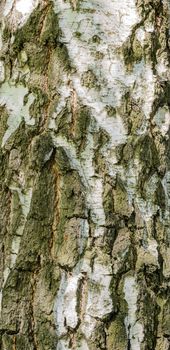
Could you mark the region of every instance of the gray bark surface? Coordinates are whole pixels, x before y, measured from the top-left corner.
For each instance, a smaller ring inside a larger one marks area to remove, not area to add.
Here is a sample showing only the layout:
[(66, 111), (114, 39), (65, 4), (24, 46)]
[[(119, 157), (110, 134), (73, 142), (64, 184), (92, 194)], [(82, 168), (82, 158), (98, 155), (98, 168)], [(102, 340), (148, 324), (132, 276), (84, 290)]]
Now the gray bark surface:
[(52, 0), (1, 0), (0, 8), (0, 206), (0, 349), (8, 350), (168, 350), (170, 346), (170, 141), (170, 109), (169, 30), (169, 0)]

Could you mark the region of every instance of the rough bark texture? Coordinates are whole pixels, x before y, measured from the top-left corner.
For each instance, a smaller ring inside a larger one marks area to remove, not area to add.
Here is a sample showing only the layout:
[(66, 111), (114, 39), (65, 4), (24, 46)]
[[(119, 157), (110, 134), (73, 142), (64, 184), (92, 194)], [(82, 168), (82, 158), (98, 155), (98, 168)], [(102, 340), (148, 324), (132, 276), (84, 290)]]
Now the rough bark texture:
[(8, 350), (168, 350), (170, 346), (170, 301), (169, 297), (170, 277), (170, 145), (169, 137), (170, 123), (170, 102), (168, 31), (168, 1), (154, 0), (40, 0), (2, 0), (0, 4), (1, 23), (0, 52), (0, 181), (1, 197), (0, 201), (1, 232), (0, 279), (1, 283), (0, 302), (0, 349)]

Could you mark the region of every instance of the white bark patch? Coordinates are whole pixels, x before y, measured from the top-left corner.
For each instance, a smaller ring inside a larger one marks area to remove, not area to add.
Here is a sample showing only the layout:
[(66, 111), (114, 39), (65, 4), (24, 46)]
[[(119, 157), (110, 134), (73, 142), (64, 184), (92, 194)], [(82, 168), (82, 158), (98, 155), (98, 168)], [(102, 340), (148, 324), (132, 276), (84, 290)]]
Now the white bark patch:
[(138, 103), (140, 102), (141, 107), (146, 118), (147, 119), (149, 119), (151, 111), (152, 111), (152, 107), (154, 100), (156, 78), (153, 73), (153, 71), (150, 65), (149, 64), (145, 64), (144, 61), (142, 61), (134, 67), (134, 76), (135, 86), (136, 86), (133, 90), (132, 96)]
[[(94, 264), (94, 271), (91, 273), (90, 260), (84, 259), (74, 268), (71, 274), (64, 272), (62, 274), (60, 286), (54, 306), (54, 316), (56, 325), (57, 335), (60, 337), (65, 337), (68, 331), (67, 328), (68, 327), (75, 329), (78, 323), (78, 318), (83, 311), (83, 318), (81, 326), (81, 329), (86, 338), (90, 338), (92, 336), (94, 329), (96, 325), (96, 317), (101, 319), (112, 311), (112, 301), (109, 290), (111, 279), (111, 266), (104, 266), (99, 263)], [(87, 296), (87, 301), (79, 315), (77, 313), (77, 307), (80, 300), (79, 289), (79, 284), (82, 280), (84, 271), (86, 272), (88, 281)]]
[(80, 341), (78, 345), (77, 344), (77, 349), (80, 350), (89, 350), (89, 348), (87, 342), (83, 339), (81, 340)]
[(5, 83), (1, 86), (0, 91), (0, 105), (6, 107), (9, 114), (9, 117), (7, 123), (8, 127), (3, 137), (2, 144), (1, 146), (3, 147), (13, 133), (16, 131), (20, 124), (23, 119), (25, 120), (26, 124), (31, 126), (35, 124), (35, 122), (34, 118), (31, 118), (29, 114), (29, 109), (34, 100), (34, 96), (31, 94), (29, 95), (27, 104), (25, 106), (24, 103), (24, 96), (28, 93), (28, 89), (22, 86), (23, 85), (15, 86), (11, 86), (7, 83)]
[[(113, 107), (119, 104), (125, 88), (121, 88), (117, 82), (117, 86), (113, 80), (111, 84), (107, 83), (108, 89), (107, 91), (106, 87), (103, 92), (102, 87), (100, 93), (94, 89), (89, 89), (83, 86), (78, 76), (73, 76), (73, 84), (74, 88), (77, 92), (77, 94), (82, 102), (83, 100), (84, 105), (88, 106), (92, 110), (92, 114), (95, 118), (99, 126), (107, 132), (110, 137), (111, 141), (111, 145), (124, 143), (126, 140), (126, 131), (122, 120), (118, 114), (115, 118), (107, 116), (106, 106), (108, 105)], [(117, 72), (115, 80), (118, 79), (118, 72)], [(112, 66), (116, 73), (117, 68)], [(112, 85), (112, 91), (109, 86), (109, 85)], [(103, 66), (106, 67), (106, 65), (104, 62)], [(108, 72), (109, 77), (111, 72)], [(119, 81), (121, 79), (119, 75)], [(120, 84), (121, 86), (121, 81)]]
[[(80, 157), (83, 170), (86, 180), (87, 178), (87, 183), (91, 177), (92, 179), (95, 174), (94, 165), (93, 166), (94, 150), (94, 144), (93, 133), (93, 129), (91, 126), (88, 131), (88, 137), (87, 144)], [(89, 184), (88, 185), (89, 187)]]
[(125, 323), (127, 335), (130, 340), (131, 348), (133, 350), (140, 350), (141, 346), (140, 345), (142, 341), (144, 336), (143, 331), (143, 326), (137, 320), (136, 312), (137, 310), (137, 304), (138, 290), (136, 282), (134, 277), (126, 277), (124, 283), (124, 287), (125, 299), (128, 305), (128, 315), (125, 319)]
[(136, 37), (143, 47), (144, 43), (146, 37), (146, 33), (144, 29), (142, 28), (138, 28), (136, 32)]
[(162, 253), (163, 259), (163, 274), (165, 277), (166, 278), (170, 278), (170, 257), (169, 259), (170, 255), (170, 249), (169, 247), (165, 247), (163, 250), (163, 255)]
[[(72, 39), (72, 31), (77, 29), (84, 34), (82, 40), (86, 43), (94, 35), (100, 35), (103, 43), (119, 46), (127, 39), (131, 32), (132, 27), (140, 20), (139, 16), (136, 9), (135, 0), (123, 0), (120, 7), (120, 2), (117, 0), (113, 0), (107, 3), (101, 0), (83, 1), (79, 6), (79, 11), (75, 12), (71, 7), (69, 3), (67, 3), (62, 0), (54, 1), (56, 12), (60, 13), (60, 21), (65, 37), (65, 39), (68, 34)], [(85, 12), (89, 14), (87, 19)], [(62, 16), (63, 12), (66, 15)], [(71, 30), (69, 34), (69, 29)], [(74, 25), (72, 28), (72, 24)]]
[(163, 57), (160, 61), (156, 66), (156, 69), (158, 74), (160, 78), (164, 80), (168, 80), (170, 79), (169, 64), (168, 59)]
[(38, 6), (39, 0), (6, 0), (3, 12), (4, 17), (8, 16), (10, 13), (10, 21), (12, 21), (13, 26), (17, 28), (17, 26), (23, 26), (26, 22), (29, 17), (35, 8)]
[[(62, 339), (58, 342), (56, 350), (70, 350), (70, 344), (69, 346), (70, 340), (68, 339)], [(89, 350), (89, 348), (86, 341), (83, 339), (82, 339), (76, 343), (76, 348), (74, 349), (79, 350)]]
[(81, 327), (82, 331), (86, 338), (86, 339), (90, 339), (91, 335), (92, 336), (95, 329), (96, 323), (96, 319), (93, 317), (87, 314), (85, 314), (84, 317), (83, 322)]
[(97, 261), (94, 265), (94, 269), (92, 273), (88, 274), (89, 279), (88, 288), (88, 292), (87, 301), (84, 318), (81, 327), (83, 333), (88, 340), (92, 335), (96, 325), (96, 318), (102, 319), (105, 316), (109, 314), (112, 310), (112, 300), (110, 295), (110, 291), (109, 289), (111, 281), (111, 272), (110, 267), (105, 266), (100, 264)]
[(5, 79), (5, 73), (4, 62), (2, 61), (0, 61), (0, 83), (2, 83)]
[(145, 21), (144, 27), (145, 27), (146, 32), (151, 33), (153, 33), (155, 29), (153, 23), (150, 21)]
[(156, 240), (154, 239), (148, 239), (148, 250), (151, 255), (155, 258), (157, 264), (159, 265), (158, 262), (158, 252), (157, 247), (158, 249), (158, 244)]
[(156, 124), (161, 132), (162, 135), (164, 136), (168, 133), (170, 125), (170, 114), (169, 110), (167, 106), (163, 106), (165, 107), (160, 107), (154, 117), (154, 120)]
[(58, 340), (60, 341), (58, 342), (56, 350), (69, 350), (70, 349), (69, 344), (70, 340), (69, 342), (69, 339), (60, 339), (62, 340)]
[(77, 326), (78, 321), (77, 306), (77, 295), (78, 285), (80, 278), (79, 274), (78, 276), (69, 276), (67, 281), (67, 285), (64, 296), (64, 308), (65, 306), (64, 314), (67, 326), (73, 329)]
[(162, 181), (162, 182), (164, 189), (167, 199), (168, 201), (170, 198), (170, 171), (167, 171)]
[(3, 14), (5, 16), (7, 16), (12, 9), (13, 5), (15, 0), (6, 0)]
[[(56, 326), (57, 335), (60, 336), (62, 336), (66, 334), (67, 332), (67, 330), (65, 326), (65, 322), (64, 311), (65, 307), (64, 302), (64, 295), (67, 285), (66, 273), (64, 272), (63, 271), (61, 278), (60, 286), (57, 297), (55, 301), (54, 308), (54, 315)], [(60, 347), (56, 348), (59, 349), (60, 349)], [(59, 344), (57, 345), (59, 346)]]
[(18, 0), (16, 3), (16, 10), (22, 13), (23, 17), (25, 15), (30, 15), (34, 8), (37, 6), (38, 2), (37, 0), (26, 0), (28, 1), (22, 0)]
[(102, 235), (103, 233), (103, 227), (105, 224), (105, 215), (103, 205), (103, 196), (102, 198), (103, 192), (103, 183), (102, 179), (98, 178), (92, 178), (90, 181), (91, 193), (88, 194), (87, 201), (89, 202), (89, 206), (92, 210), (92, 214), (91, 215), (92, 221), (96, 224), (95, 235), (96, 237)]
[[(111, 118), (107, 115), (106, 106), (112, 106), (119, 105), (121, 98), (125, 91), (127, 86), (133, 84), (133, 78), (125, 73), (124, 63), (122, 58), (116, 56), (115, 51), (116, 47), (122, 45), (129, 35), (133, 27), (140, 19), (137, 13), (134, 0), (124, 0), (120, 7), (119, 0), (114, 0), (108, 3), (98, 0), (93, 0), (92, 2), (84, 1), (79, 4), (79, 11), (77, 12), (72, 9), (70, 4), (61, 0), (54, 1), (55, 9), (58, 14), (60, 27), (64, 36), (60, 39), (66, 44), (71, 61), (76, 68), (77, 73), (72, 75), (73, 87), (83, 104), (91, 108), (92, 114), (96, 119), (99, 124), (110, 136), (112, 143), (123, 143), (126, 139), (126, 131), (120, 117)], [(83, 82), (83, 75), (88, 73), (90, 69), (94, 77), (94, 87), (85, 86)], [(64, 103), (64, 99), (68, 91), (63, 91), (63, 95), (59, 104), (60, 108)], [(104, 56), (100, 60), (94, 57), (97, 52)], [(77, 32), (80, 34), (80, 38), (75, 37)], [(95, 43), (95, 38), (99, 39)]]
[(68, 333), (67, 332), (67, 327), (69, 327), (73, 329), (76, 328), (78, 321), (77, 306), (78, 302), (77, 297), (79, 282), (82, 278), (82, 274), (80, 273), (73, 272), (73, 275), (69, 275), (68, 273), (62, 272), (62, 276), (61, 280), (60, 287), (55, 303), (54, 307), (54, 311), (55, 319), (57, 327), (57, 333), (59, 337), (63, 336)]
[(53, 152), (53, 149), (51, 150), (45, 155), (44, 160), (44, 165), (49, 159), (50, 161), (51, 156)]
[(89, 287), (87, 306), (87, 312), (90, 316), (95, 317), (102, 318), (108, 314), (112, 311), (112, 301), (109, 290), (111, 279), (111, 274), (110, 276), (108, 267), (102, 265), (96, 262), (96, 264), (94, 264), (94, 269), (90, 277), (90, 281), (91, 285)]
[(13, 241), (12, 239), (11, 255), (11, 264), (10, 264), (12, 268), (15, 264), (16, 260), (19, 250), (21, 238), (20, 236), (14, 236)]

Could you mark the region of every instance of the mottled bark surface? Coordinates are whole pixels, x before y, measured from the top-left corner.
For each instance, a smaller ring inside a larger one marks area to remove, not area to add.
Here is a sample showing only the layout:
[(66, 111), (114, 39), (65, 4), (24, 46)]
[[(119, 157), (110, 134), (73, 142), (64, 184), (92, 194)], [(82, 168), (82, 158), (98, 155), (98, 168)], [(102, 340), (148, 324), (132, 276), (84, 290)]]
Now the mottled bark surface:
[(0, 349), (8, 350), (168, 350), (170, 346), (170, 145), (169, 137), (170, 115), (169, 50), (168, 46), (169, 6), (168, 0), (52, 0), (2, 0), (0, 4), (0, 159), (1, 163), (0, 172), (0, 243), (1, 247), (0, 264)]

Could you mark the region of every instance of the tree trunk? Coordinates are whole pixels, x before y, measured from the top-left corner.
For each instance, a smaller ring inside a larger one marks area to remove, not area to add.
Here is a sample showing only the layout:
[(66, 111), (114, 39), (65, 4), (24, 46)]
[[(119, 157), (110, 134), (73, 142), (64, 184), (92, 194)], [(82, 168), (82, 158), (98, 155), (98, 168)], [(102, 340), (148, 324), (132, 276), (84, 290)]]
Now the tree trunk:
[(0, 301), (0, 345), (3, 350), (168, 350), (170, 346), (170, 301), (169, 297), (170, 267), (170, 143), (169, 139), (170, 121), (170, 102), (168, 30), (168, 0), (29, 0), (2, 0), (0, 6), (1, 20), (0, 35), (0, 158), (1, 162), (0, 175), (1, 198), (0, 202), (1, 234), (0, 278), (1, 282)]

